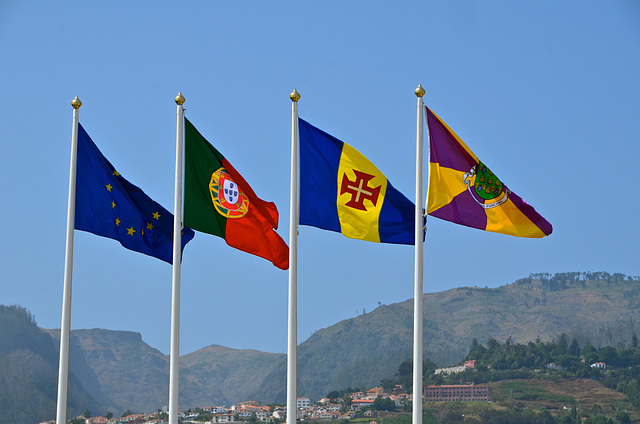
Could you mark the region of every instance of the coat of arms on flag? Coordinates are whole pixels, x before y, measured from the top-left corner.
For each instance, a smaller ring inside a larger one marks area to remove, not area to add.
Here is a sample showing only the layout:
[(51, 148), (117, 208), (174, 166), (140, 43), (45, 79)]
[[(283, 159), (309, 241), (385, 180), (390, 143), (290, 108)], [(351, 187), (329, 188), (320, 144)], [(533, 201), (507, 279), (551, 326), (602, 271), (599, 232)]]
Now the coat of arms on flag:
[(242, 192), (236, 183), (232, 180), (230, 176), (222, 166), (212, 174), (209, 188), (214, 206), (219, 214), (227, 218), (241, 218), (248, 212), (249, 204), (249, 200)]

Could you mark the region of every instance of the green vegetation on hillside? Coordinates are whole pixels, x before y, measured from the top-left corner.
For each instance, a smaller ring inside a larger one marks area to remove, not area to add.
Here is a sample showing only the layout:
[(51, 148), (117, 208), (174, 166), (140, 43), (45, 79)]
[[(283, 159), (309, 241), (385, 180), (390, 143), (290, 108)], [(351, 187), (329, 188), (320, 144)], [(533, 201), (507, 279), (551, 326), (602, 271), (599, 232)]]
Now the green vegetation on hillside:
[[(48, 334), (38, 328), (34, 317), (24, 308), (17, 306), (0, 306), (0, 424), (31, 424), (48, 419), (55, 415), (56, 410), (58, 367), (58, 355), (56, 347)], [(102, 408), (89, 396), (79, 384), (74, 375), (70, 375), (68, 406), (69, 414), (76, 414), (87, 408), (98, 410)]]
[[(488, 384), (491, 388), (494, 401), (507, 405), (508, 411), (500, 411), (486, 405), (475, 412), (469, 411), (463, 422), (495, 422), (548, 422), (548, 414), (541, 411), (553, 410), (553, 416), (562, 424), (624, 422), (628, 417), (640, 418), (635, 410), (640, 409), (640, 350), (637, 337), (633, 336), (627, 347), (617, 349), (610, 346), (597, 348), (589, 343), (581, 347), (574, 338), (571, 342), (564, 333), (550, 342), (544, 343), (540, 341), (519, 344), (507, 339), (503, 344), (492, 338), (483, 346), (474, 339), (463, 362), (474, 361), (474, 367), (458, 373), (434, 373), (435, 365), (427, 359), (423, 365), (424, 385), (473, 384)], [(410, 390), (412, 367), (410, 359), (400, 365), (394, 378), (381, 380), (382, 387), (392, 387), (396, 384), (402, 384), (405, 390)], [(460, 412), (461, 407), (467, 408), (471, 404), (451, 403), (436, 403), (429, 406), (440, 410), (438, 423), (455, 422), (443, 415), (446, 410)], [(528, 419), (523, 416), (514, 421), (512, 414), (525, 414), (525, 409), (539, 411)], [(591, 365), (602, 362), (606, 368), (602, 369)], [(622, 395), (608, 394), (617, 391)]]

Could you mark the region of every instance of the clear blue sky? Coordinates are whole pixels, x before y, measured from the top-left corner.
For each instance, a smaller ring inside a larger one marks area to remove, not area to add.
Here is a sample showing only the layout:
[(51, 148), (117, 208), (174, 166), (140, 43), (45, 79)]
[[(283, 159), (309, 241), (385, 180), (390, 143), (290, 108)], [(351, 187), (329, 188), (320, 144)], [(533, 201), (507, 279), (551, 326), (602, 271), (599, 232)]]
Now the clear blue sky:
[[(81, 98), (80, 120), (99, 148), (123, 175), (171, 211), (173, 207), (175, 95), (184, 93), (187, 118), (235, 165), (262, 198), (276, 202), (280, 211), (280, 234), (288, 241), (291, 105), (289, 94), (295, 87), (301, 94), (299, 116), (357, 148), (383, 171), (397, 189), (414, 198), (416, 88), (419, 83), (426, 89), (425, 101), (505, 183), (555, 225), (553, 235), (544, 239), (522, 239), (470, 229), (431, 218), (425, 248), (424, 291), (435, 292), (468, 285), (498, 287), (537, 272), (602, 271), (640, 275), (638, 161), (640, 152), (640, 4), (636, 0), (519, 2), (461, 0), (442, 2), (411, 1), (241, 2), (63, 2), (10, 1), (0, 2), (0, 49), (3, 86), (0, 107), (0, 162), (3, 178), (0, 217), (0, 303), (28, 307), (42, 328), (60, 328), (72, 116), (71, 99)], [(182, 278), (181, 354), (212, 344), (285, 353), (288, 274), (264, 260), (228, 247), (221, 238), (199, 233), (185, 249)], [(413, 298), (413, 247), (360, 242), (308, 226), (299, 228), (299, 342), (320, 329), (373, 308)], [(72, 328), (105, 328), (140, 332), (147, 343), (168, 354), (170, 338), (171, 265), (124, 249), (115, 241), (76, 231), (73, 288)]]

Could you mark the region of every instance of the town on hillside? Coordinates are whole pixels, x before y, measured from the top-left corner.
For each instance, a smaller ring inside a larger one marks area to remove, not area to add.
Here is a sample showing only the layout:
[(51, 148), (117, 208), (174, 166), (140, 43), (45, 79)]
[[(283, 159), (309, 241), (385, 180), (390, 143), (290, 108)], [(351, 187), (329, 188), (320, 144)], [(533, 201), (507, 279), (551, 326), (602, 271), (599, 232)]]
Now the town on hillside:
[[(640, 405), (640, 390), (635, 379), (640, 377), (640, 344), (634, 333), (629, 347), (616, 349), (607, 345), (597, 348), (588, 343), (581, 347), (575, 339), (571, 340), (564, 333), (552, 341), (521, 344), (513, 343), (510, 338), (503, 344), (494, 339), (489, 339), (485, 347), (474, 339), (468, 354), (458, 366), (438, 368), (428, 359), (423, 362), (425, 375), (422, 400), (433, 408), (455, 404), (457, 409), (469, 407), (493, 404), (492, 387), (498, 400), (505, 399), (504, 389), (494, 384), (498, 381), (520, 381), (531, 379), (538, 382), (567, 380), (586, 381), (598, 381), (602, 389), (620, 392), (617, 396), (609, 395), (602, 405), (597, 401), (585, 400), (579, 413), (575, 398), (551, 393), (520, 393), (526, 386), (518, 382), (520, 388), (508, 392), (508, 405), (520, 408), (520, 413), (528, 409), (523, 400), (537, 400), (543, 403), (535, 407), (544, 409), (537, 422), (551, 422), (550, 410), (554, 411), (553, 415), (564, 423), (599, 423), (615, 416), (621, 423), (638, 418), (631, 408)], [(354, 419), (359, 423), (379, 423), (381, 419), (392, 418), (386, 412), (411, 413), (412, 396), (409, 389), (412, 375), (412, 360), (406, 360), (399, 366), (396, 378), (380, 380), (380, 386), (367, 389), (334, 390), (313, 404), (309, 397), (297, 397), (296, 420), (309, 422), (334, 421), (345, 424)], [(287, 407), (275, 404), (263, 405), (256, 401), (244, 401), (231, 406), (202, 406), (178, 413), (181, 423), (215, 424), (219, 423), (278, 424), (286, 421)], [(141, 423), (168, 424), (168, 407), (149, 414), (137, 414), (127, 410), (119, 418), (110, 413), (95, 418), (88, 410), (81, 416), (68, 420), (68, 424), (137, 424)], [(488, 413), (501, 414), (491, 408), (480, 408)], [(56, 424), (55, 421), (44, 421), (39, 424)], [(586, 408), (590, 408), (593, 417), (589, 418)], [(399, 420), (405, 414), (393, 414)]]
[[(398, 386), (394, 388), (398, 394), (388, 394), (380, 387), (375, 387), (365, 391), (354, 392), (343, 398), (334, 399), (324, 398), (315, 403), (306, 397), (297, 397), (297, 420), (312, 421), (350, 420), (355, 418), (370, 417), (375, 417), (378, 410), (403, 409), (412, 399), (412, 395), (401, 392), (403, 387)], [(262, 405), (255, 401), (244, 401), (229, 407), (215, 406), (202, 406), (191, 410), (179, 411), (179, 419), (182, 423), (191, 422), (216, 424), (221, 423), (230, 423), (246, 421), (273, 424), (282, 422), (286, 420), (287, 412), (286, 406), (274, 405)], [(121, 417), (87, 417), (81, 416), (68, 420), (69, 424), (168, 424), (168, 408), (164, 407), (156, 412), (149, 414), (125, 414)], [(41, 422), (38, 424), (55, 424), (55, 420)]]

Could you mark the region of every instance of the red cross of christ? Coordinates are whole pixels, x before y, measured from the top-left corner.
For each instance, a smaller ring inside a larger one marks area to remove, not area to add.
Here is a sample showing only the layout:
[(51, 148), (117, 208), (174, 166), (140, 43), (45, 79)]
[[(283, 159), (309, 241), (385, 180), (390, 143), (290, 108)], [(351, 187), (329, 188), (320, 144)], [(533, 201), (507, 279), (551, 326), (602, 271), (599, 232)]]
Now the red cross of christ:
[(376, 176), (368, 174), (354, 169), (353, 171), (356, 177), (354, 181), (351, 181), (345, 172), (343, 175), (341, 186), (340, 195), (347, 193), (351, 195), (351, 199), (345, 205), (356, 209), (366, 211), (367, 209), (364, 203), (365, 199), (372, 202), (374, 206), (377, 204), (381, 186), (373, 188), (368, 185), (369, 181)]

